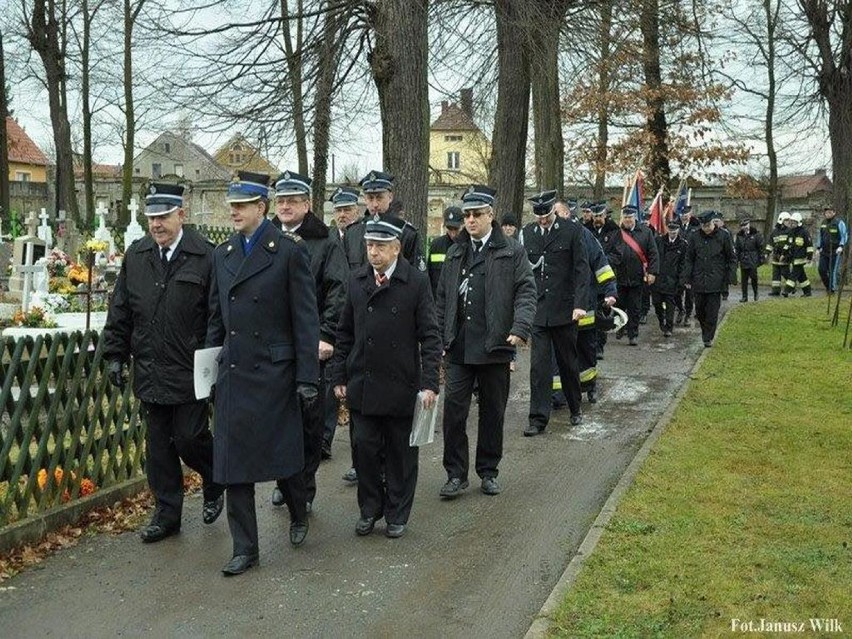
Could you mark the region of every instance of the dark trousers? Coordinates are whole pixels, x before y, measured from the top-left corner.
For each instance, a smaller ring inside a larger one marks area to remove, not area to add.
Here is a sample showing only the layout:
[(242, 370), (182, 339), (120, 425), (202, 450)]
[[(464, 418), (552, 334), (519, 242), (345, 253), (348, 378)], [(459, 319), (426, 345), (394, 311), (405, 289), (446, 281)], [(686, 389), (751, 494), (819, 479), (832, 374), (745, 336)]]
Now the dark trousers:
[(156, 499), (156, 508), (152, 522), (168, 526), (180, 525), (183, 499), (183, 472), (181, 460), (202, 476), (204, 501), (217, 499), (223, 493), (223, 487), (212, 482), (213, 448), (213, 438), (208, 426), (208, 405), (207, 400), (183, 404), (167, 405), (144, 403), (147, 420), (146, 443), (147, 449), (145, 466), (149, 486)]
[(683, 288), (683, 301), (682, 305), (685, 316), (688, 318), (693, 315), (694, 303), (694, 295), (691, 289)]
[[(419, 448), (410, 446), (409, 440), (412, 424), (412, 416), (367, 416), (350, 409), (350, 414), (356, 442), (355, 468), (358, 476), (357, 496), (361, 517), (384, 517), (388, 524), (406, 524), (413, 504), (418, 474)], [(384, 482), (381, 476), (384, 469)]]
[(259, 554), (258, 531), (255, 504), (255, 486), (252, 482), (248, 484), (232, 484), (227, 487), (227, 509), (228, 523), (232, 538), (233, 546), (233, 555), (255, 555)]
[(577, 352), (577, 324), (573, 322), (565, 325), (547, 327), (533, 326), (532, 337), (530, 380), (530, 401), (529, 424), (540, 429), (546, 428), (552, 408), (552, 391), (551, 350), (555, 353), (563, 390), (572, 415), (580, 414), (581, 410), (580, 403), (581, 399), (579, 379), (579, 364)]
[(834, 292), (838, 289), (842, 255), (837, 255), (832, 247), (828, 247), (821, 251), (818, 264), (818, 271), (822, 282), (827, 292)]
[(790, 267), (786, 281), (785, 289), (785, 293), (791, 293), (795, 291), (797, 283), (801, 286), (803, 294), (810, 295), (811, 291), (811, 285), (804, 268), (804, 264), (795, 264)]
[(307, 501), (313, 501), (314, 495), (311, 495), (307, 484), (306, 472), (304, 470), (288, 478), (278, 479), (276, 483), (282, 493), (292, 521), (297, 522), (304, 522), (307, 517)]
[(772, 294), (779, 295), (785, 282), (788, 277), (789, 265), (785, 264), (772, 264), (772, 279), (771, 283), (772, 289)]
[(643, 289), (643, 284), (635, 286), (627, 286), (619, 285), (618, 291), (621, 308), (626, 312), (628, 319), (626, 330), (627, 336), (630, 338), (637, 337), (639, 332), (639, 320), (641, 309)]
[(702, 332), (702, 338), (705, 343), (713, 340), (717, 326), (722, 294), (718, 292), (710, 293), (702, 293), (694, 292), (695, 308), (695, 317), (699, 321)]
[(651, 290), (649, 284), (644, 284), (642, 288), (642, 295), (640, 313), (643, 316), (647, 315), (650, 310), (651, 306)]
[(323, 394), (323, 421), (324, 425), (322, 439), (330, 447), (334, 439), (338, 423), (338, 416), (339, 408), (338, 401), (334, 393), (334, 386), (330, 379), (331, 366), (327, 365), (329, 363), (324, 361), (321, 365), (323, 369), (322, 382), (324, 386), (321, 390)]
[(502, 459), (505, 410), (510, 386), (509, 363), (470, 365), (446, 362), (445, 393), (443, 415), (443, 427), (444, 441), (443, 464), (449, 478), (468, 479), (469, 465), (469, 443), (466, 427), (474, 385), (478, 385), (478, 400), (479, 410), (475, 462), (476, 473), (481, 478), (498, 476), (498, 464)]
[(758, 272), (757, 267), (745, 268), (747, 267), (740, 267), (740, 274), (742, 294), (743, 299), (748, 299), (748, 285), (750, 281), (755, 301), (758, 297)]
[(676, 295), (668, 293), (664, 293), (654, 290), (652, 294), (655, 313), (662, 331), (672, 331), (674, 320), (674, 313), (676, 305), (675, 300)]
[(577, 337), (577, 351), (579, 367), (579, 380), (581, 392), (587, 392), (591, 390), (596, 390), (597, 370), (597, 359), (596, 355), (597, 351), (597, 330), (594, 324), (589, 326), (578, 328)]

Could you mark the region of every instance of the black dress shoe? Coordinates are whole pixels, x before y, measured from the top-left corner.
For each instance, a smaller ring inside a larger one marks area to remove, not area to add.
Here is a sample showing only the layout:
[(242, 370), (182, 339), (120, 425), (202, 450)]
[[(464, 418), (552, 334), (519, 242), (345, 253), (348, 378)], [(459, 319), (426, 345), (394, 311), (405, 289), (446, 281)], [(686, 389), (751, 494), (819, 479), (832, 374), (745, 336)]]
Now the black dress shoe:
[(176, 525), (168, 526), (156, 523), (152, 523), (142, 529), (139, 534), (141, 539), (144, 543), (154, 543), (162, 540), (168, 537), (178, 534), (180, 530), (180, 524)]
[(465, 489), (469, 488), (469, 483), (467, 480), (463, 480), (459, 478), (450, 478), (441, 489), (439, 493), (439, 496), (446, 499), (452, 499), (457, 497)]
[(577, 414), (572, 414), (570, 417), (570, 423), (575, 426), (581, 424), (583, 420), (583, 416), (582, 413), (575, 413)]
[(616, 339), (619, 340), (625, 335), (626, 331), (624, 328), (619, 328), (621, 329), (616, 330), (615, 335)]
[(359, 536), (365, 536), (371, 534), (374, 528), (377, 518), (378, 517), (361, 517), (358, 521), (356, 525), (356, 534)]
[(224, 505), (224, 494), (215, 499), (204, 502), (202, 510), (204, 524), (211, 524), (215, 522), (222, 512)]
[(290, 542), (293, 546), (297, 547), (304, 543), (308, 532), (308, 520), (299, 522), (297, 521), (291, 522), (289, 530), (289, 536)]
[(704, 347), (706, 348), (710, 348), (712, 345), (712, 341), (706, 340), (708, 341), (704, 341)]
[(245, 572), (250, 568), (257, 565), (259, 562), (258, 554), (252, 555), (235, 555), (222, 569), (222, 571), (225, 576), (233, 576), (241, 574)]
[(357, 484), (358, 479), (356, 470), (354, 468), (350, 468), (342, 477), (343, 481), (351, 485)]
[(405, 524), (392, 524), (388, 523), (385, 532), (385, 536), (389, 538), (398, 538), (404, 535), (405, 529)]
[(523, 430), (523, 435), (526, 437), (531, 437), (539, 435), (544, 433), (546, 427), (543, 426), (541, 427), (531, 424), (530, 424)]
[(589, 390), (587, 394), (588, 399), (589, 403), (593, 403), (591, 404), (597, 403), (597, 395), (596, 390)]
[(481, 485), (481, 492), (487, 495), (497, 495), (501, 493), (502, 489), (497, 481), (495, 477), (486, 477), (482, 478)]
[(277, 506), (281, 506), (285, 504), (285, 499), (282, 491), (276, 486), (273, 490), (271, 500), (272, 505)]
[(636, 337), (630, 337), (628, 342), (630, 346), (637, 346), (638, 344), (638, 338)]

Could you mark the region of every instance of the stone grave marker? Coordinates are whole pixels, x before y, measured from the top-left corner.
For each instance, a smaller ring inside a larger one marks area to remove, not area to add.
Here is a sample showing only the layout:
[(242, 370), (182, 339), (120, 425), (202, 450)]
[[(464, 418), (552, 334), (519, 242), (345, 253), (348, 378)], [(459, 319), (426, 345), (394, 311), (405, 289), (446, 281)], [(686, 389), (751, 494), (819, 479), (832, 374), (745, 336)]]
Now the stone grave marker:
[(137, 215), (139, 208), (136, 198), (135, 197), (131, 199), (128, 209), (130, 213), (130, 222), (126, 230), (124, 238), (124, 247), (125, 253), (132, 242), (143, 237), (145, 232), (137, 220)]

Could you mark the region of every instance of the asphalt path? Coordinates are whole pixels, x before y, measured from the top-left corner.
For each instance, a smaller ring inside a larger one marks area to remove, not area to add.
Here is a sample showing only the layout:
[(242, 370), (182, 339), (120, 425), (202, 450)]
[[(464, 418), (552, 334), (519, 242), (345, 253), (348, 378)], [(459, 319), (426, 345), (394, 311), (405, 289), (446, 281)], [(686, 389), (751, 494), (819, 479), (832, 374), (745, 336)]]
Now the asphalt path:
[[(512, 380), (499, 478), (504, 490), (499, 496), (484, 496), (472, 471), (471, 487), (455, 501), (442, 501), (437, 494), (446, 478), (441, 462), (442, 438), (421, 449), (418, 487), (408, 529), (401, 539), (387, 539), (382, 521), (371, 536), (360, 538), (353, 532), (358, 516), (355, 488), (340, 481), (349, 464), (348, 431), (338, 430), (331, 460), (322, 463), (318, 477), (319, 487), (306, 543), (296, 550), (288, 544), (288, 512), (270, 505), (271, 483), (256, 487), (261, 551), (260, 566), (239, 577), (225, 578), (219, 571), (232, 553), (225, 514), (211, 526), (202, 525), (200, 496), (186, 499), (182, 533), (156, 544), (143, 545), (135, 534), (93, 536), (0, 586), (0, 635), (4, 637), (247, 637), (522, 637), (582, 541), (609, 494), (686, 377), (703, 348), (698, 327), (676, 328), (673, 338), (663, 339), (652, 312), (635, 348), (610, 336), (605, 358), (599, 364), (599, 403), (584, 403), (585, 421), (571, 428), (566, 410), (555, 412), (545, 434), (531, 439), (521, 436), (527, 421), (529, 351), (522, 351)], [(475, 403), (467, 428), (475, 446)], [(739, 296), (732, 286), (731, 302)]]

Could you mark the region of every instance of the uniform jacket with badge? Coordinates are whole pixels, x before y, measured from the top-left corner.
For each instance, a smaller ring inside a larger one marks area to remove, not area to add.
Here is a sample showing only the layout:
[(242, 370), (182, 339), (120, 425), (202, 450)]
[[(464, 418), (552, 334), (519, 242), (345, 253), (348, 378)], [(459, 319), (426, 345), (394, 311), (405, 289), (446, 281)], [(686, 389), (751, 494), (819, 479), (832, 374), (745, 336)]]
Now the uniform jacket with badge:
[(210, 300), (210, 320), (207, 333), (207, 346), (222, 346), (215, 392), (214, 481), (224, 484), (252, 483), (288, 477), (302, 470), (304, 461), (302, 419), (296, 396), (297, 383), (316, 384), (319, 374), (318, 354), (319, 328), (314, 282), (311, 276), (309, 255), (303, 241), (296, 235), (282, 232), (269, 223), (265, 223), (255, 232), (260, 234), (250, 253), (244, 259), (243, 236), (237, 233), (215, 249)]
[(161, 262), (159, 247), (150, 235), (135, 242), (128, 249), (115, 286), (104, 331), (104, 357), (108, 360), (128, 361), (133, 355), (133, 376), (134, 394), (144, 402), (169, 405), (196, 401), (193, 383), (194, 349), (203, 348), (208, 320), (208, 304), (213, 246), (195, 231), (185, 225), (181, 240), (166, 272)]
[(749, 232), (739, 231), (736, 236), (735, 241), (735, 252), (740, 266), (745, 269), (754, 269), (760, 266), (763, 262), (763, 253), (764, 247), (763, 238), (760, 232), (753, 228), (749, 228)]
[(680, 285), (681, 274), (683, 269), (688, 246), (688, 242), (678, 234), (674, 241), (670, 240), (667, 233), (656, 236), (660, 264), (659, 271), (651, 289), (665, 295), (673, 295), (677, 293)]
[(332, 379), (335, 386), (344, 384), (347, 388), (346, 399), (350, 408), (365, 415), (406, 417), (413, 415), (417, 393), (424, 388), (439, 393), (438, 371), (441, 355), (441, 346), (428, 277), (400, 256), (388, 282), (379, 288), (376, 284), (374, 268), (368, 263), (350, 274), (346, 300), (338, 329), (337, 340), (332, 362)]
[(599, 228), (594, 227), (592, 231), (601, 246), (605, 248), (613, 234), (619, 232), (619, 227), (611, 218), (606, 218), (604, 224)]
[[(510, 334), (528, 341), (536, 308), (536, 292), (534, 278), (523, 247), (515, 240), (505, 236), (497, 222), (492, 222), (492, 229), (488, 244), (481, 249), (485, 254), (485, 287), (489, 301), (485, 311), (486, 328), (484, 342), (485, 350), (490, 353), (514, 349), (506, 345), (506, 340)], [(471, 246), (471, 239), (467, 229), (462, 229), (455, 243), (448, 250), (437, 292), (437, 313), (444, 349), (450, 351), (459, 333), (459, 291)]]
[(784, 252), (787, 257), (787, 262), (794, 265), (803, 265), (809, 262), (813, 257), (814, 249), (810, 235), (804, 227), (800, 225), (789, 231), (786, 244), (784, 248)]
[(534, 274), (537, 292), (537, 305), (533, 323), (537, 326), (562, 326), (572, 322), (572, 309), (577, 308), (586, 308), (589, 301), (589, 283), (591, 275), (588, 258), (582, 236), (583, 226), (558, 217), (546, 233), (540, 225), (534, 222), (526, 225), (521, 232), (521, 241), (525, 249)]
[[(423, 272), (427, 269), (418, 232), (414, 226), (398, 217), (385, 214), (380, 216), (381, 220), (386, 221), (402, 229), (401, 246), (400, 254), (412, 265)], [(368, 263), (364, 235), (366, 228), (365, 224), (368, 219), (372, 219), (372, 215), (367, 212), (361, 220), (353, 223), (347, 227), (344, 237), (344, 247), (350, 270), (353, 270)]]
[(642, 250), (647, 261), (647, 273), (657, 276), (659, 269), (659, 257), (654, 232), (647, 226), (637, 222), (633, 229), (629, 231), (621, 227), (618, 232), (613, 233), (605, 249), (609, 260), (616, 273), (617, 281), (620, 286), (641, 286), (644, 282), (645, 270), (639, 256), (623, 238), (623, 233), (629, 234)]
[(720, 293), (725, 291), (736, 267), (736, 261), (729, 235), (721, 229), (714, 229), (709, 235), (701, 231), (693, 234), (689, 237), (684, 266), (681, 276), (681, 284), (691, 284), (693, 293)]
[[(330, 344), (334, 344), (337, 326), (344, 301), (349, 270), (337, 231), (328, 227), (310, 211), (295, 232), (304, 242), (310, 256), (311, 272), (315, 284), (320, 323), (320, 339)], [(281, 223), (276, 216), (272, 221), (274, 226), (281, 229)]]
[(789, 233), (789, 229), (783, 224), (776, 224), (770, 233), (764, 251), (772, 254), (770, 258), (772, 264), (777, 265), (787, 265), (786, 247)]

